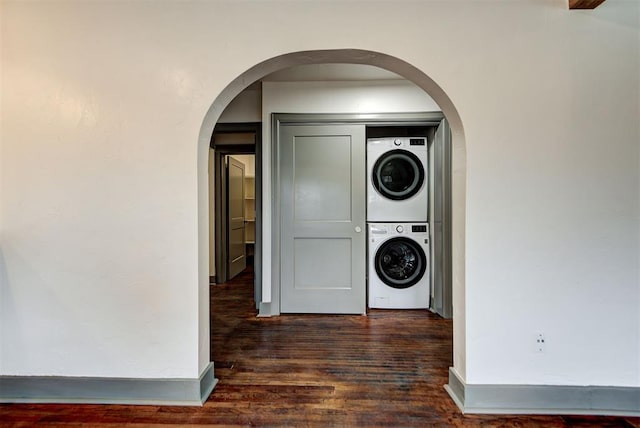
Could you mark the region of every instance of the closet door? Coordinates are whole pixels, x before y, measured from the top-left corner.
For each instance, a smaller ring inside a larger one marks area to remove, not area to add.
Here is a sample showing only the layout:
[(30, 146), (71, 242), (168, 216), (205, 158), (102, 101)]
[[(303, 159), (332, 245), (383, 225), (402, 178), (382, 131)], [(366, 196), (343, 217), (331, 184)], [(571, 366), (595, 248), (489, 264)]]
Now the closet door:
[(244, 199), (244, 187), (245, 167), (243, 163), (237, 160), (232, 157), (228, 157), (227, 170), (227, 187), (228, 231), (227, 241), (228, 245), (227, 253), (228, 255), (228, 280), (232, 279), (246, 268), (245, 224)]
[(281, 313), (316, 313), (361, 314), (366, 313), (365, 265), (366, 261), (365, 194), (365, 125), (281, 125), (279, 134), (280, 192), (281, 292)]
[(453, 318), (452, 303), (451, 216), (451, 132), (447, 121), (443, 119), (435, 132), (434, 143), (434, 217), (431, 221), (433, 237), (432, 264), (434, 281), (432, 290), (431, 309), (445, 318)]

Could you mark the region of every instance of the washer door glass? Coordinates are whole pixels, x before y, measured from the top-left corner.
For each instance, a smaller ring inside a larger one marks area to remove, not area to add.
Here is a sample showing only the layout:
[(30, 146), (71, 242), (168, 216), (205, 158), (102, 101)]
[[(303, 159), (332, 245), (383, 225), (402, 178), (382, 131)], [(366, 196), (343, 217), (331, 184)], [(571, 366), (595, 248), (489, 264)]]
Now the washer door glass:
[(375, 261), (375, 268), (379, 278), (387, 285), (394, 288), (401, 289), (407, 288), (416, 284), (423, 276), (427, 266), (427, 262), (425, 254), (422, 248), (413, 240), (403, 237), (398, 237), (387, 240), (383, 243), (376, 252)]
[(422, 187), (424, 180), (424, 169), (421, 161), (416, 155), (408, 151), (399, 149), (384, 153), (376, 162), (373, 168), (372, 177), (374, 187), (380, 194), (389, 199), (396, 200), (408, 199), (417, 193)]

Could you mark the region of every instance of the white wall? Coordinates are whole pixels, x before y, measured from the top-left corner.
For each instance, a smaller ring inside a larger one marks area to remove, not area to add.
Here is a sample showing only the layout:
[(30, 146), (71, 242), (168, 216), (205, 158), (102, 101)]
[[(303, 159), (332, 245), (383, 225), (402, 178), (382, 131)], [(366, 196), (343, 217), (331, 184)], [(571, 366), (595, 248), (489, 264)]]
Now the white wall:
[[(640, 344), (639, 211), (640, 187), (638, 107), (637, 89), (640, 79), (638, 33), (640, 2), (609, 1), (594, 12), (570, 12), (550, 8), (534, 11), (528, 19), (515, 12), (503, 15), (503, 19), (521, 22), (513, 35), (482, 50), (483, 62), (476, 70), (485, 84), (470, 80), (461, 84), (475, 87), (461, 98), (468, 144), (466, 313), (467, 321), (467, 382), (479, 384), (513, 384), (640, 385)], [(546, 351), (540, 355), (531, 348), (539, 331), (546, 336)], [(635, 28), (624, 21), (632, 16)]]
[[(198, 200), (206, 207), (206, 150), (198, 159), (196, 146), (203, 118), (212, 102), (234, 78), (256, 64), (288, 52), (349, 47), (386, 53), (407, 61), (432, 78), (450, 97), (463, 120), (467, 162), (466, 214), (465, 282), (455, 284), (467, 306), (456, 318), (467, 326), (455, 365), (469, 384), (527, 383), (640, 386), (640, 251), (639, 55), (638, 1), (609, 0), (594, 11), (568, 11), (565, 0), (400, 2), (300, 2), (219, 0), (215, 2), (1, 2), (2, 38), (0, 192), (0, 248), (5, 262), (0, 276), (2, 341), (0, 374), (195, 378), (207, 361), (207, 232), (198, 240)], [(541, 330), (547, 336), (547, 352), (532, 353), (534, 335)]]
[[(369, 81), (284, 82), (275, 82), (267, 81), (263, 83), (262, 107), (263, 140), (262, 165), (263, 177), (270, 177), (272, 173), (271, 162), (271, 118), (273, 113), (384, 113), (440, 111), (441, 109), (430, 96), (410, 82), (403, 80), (373, 80)], [(263, 279), (262, 302), (272, 302), (272, 291), (274, 286), (272, 282), (271, 233), (272, 190), (270, 180), (263, 180), (262, 186), (263, 204), (263, 245), (262, 249)]]
[(202, 118), (217, 90), (209, 90), (216, 78), (206, 76), (208, 69), (197, 63), (200, 49), (182, 49), (185, 39), (176, 40), (172, 34), (183, 30), (168, 22), (171, 7), (154, 9), (141, 5), (109, 3), (2, 3), (2, 139), (1, 248), (5, 263), (1, 288), (2, 362), (0, 373), (7, 375), (40, 375), (196, 378), (199, 373), (198, 255), (196, 173), (196, 143)]

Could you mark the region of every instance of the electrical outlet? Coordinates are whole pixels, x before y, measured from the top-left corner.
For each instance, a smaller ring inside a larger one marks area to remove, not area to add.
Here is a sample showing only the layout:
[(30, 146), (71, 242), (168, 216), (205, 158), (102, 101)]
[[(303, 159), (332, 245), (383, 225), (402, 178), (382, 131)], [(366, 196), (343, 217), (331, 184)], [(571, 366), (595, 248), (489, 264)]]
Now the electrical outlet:
[(538, 333), (536, 339), (536, 348), (537, 352), (541, 353), (545, 351), (545, 339), (543, 334), (542, 333)]

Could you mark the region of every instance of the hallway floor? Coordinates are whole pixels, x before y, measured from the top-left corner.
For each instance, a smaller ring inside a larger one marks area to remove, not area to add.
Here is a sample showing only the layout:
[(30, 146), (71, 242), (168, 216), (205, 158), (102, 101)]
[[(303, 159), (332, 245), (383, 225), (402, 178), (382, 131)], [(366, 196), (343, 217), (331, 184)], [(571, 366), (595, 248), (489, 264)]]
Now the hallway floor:
[(545, 416), (463, 416), (443, 389), (451, 363), (452, 323), (424, 311), (396, 311), (374, 310), (367, 316), (288, 315), (270, 318), (257, 318), (253, 299), (252, 273), (248, 271), (225, 285), (211, 285), (212, 317), (212, 355), (219, 384), (203, 407), (86, 405), (0, 404), (0, 426), (128, 426), (179, 425), (202, 426), (213, 425), (236, 426), (315, 426), (322, 427), (381, 426), (404, 427), (412, 426), (505, 427), (640, 427), (640, 418)]

